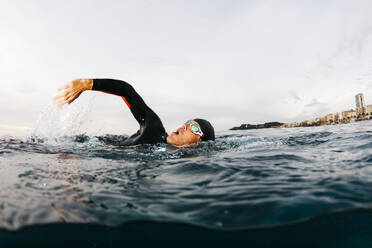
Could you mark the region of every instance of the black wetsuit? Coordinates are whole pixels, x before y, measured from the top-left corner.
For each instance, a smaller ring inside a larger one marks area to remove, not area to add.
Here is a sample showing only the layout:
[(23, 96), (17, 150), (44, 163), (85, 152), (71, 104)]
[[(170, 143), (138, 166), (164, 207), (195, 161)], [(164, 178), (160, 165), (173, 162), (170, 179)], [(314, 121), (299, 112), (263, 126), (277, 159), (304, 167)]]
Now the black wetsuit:
[(100, 91), (116, 95), (121, 96), (126, 103), (130, 109), (133, 115), (140, 125), (140, 129), (134, 134), (124, 141), (121, 145), (127, 145), (148, 144), (155, 143), (166, 142), (167, 134), (160, 119), (154, 111), (147, 106), (141, 97), (134, 89), (131, 85), (125, 82), (120, 80), (108, 79), (93, 79), (93, 85), (92, 90)]

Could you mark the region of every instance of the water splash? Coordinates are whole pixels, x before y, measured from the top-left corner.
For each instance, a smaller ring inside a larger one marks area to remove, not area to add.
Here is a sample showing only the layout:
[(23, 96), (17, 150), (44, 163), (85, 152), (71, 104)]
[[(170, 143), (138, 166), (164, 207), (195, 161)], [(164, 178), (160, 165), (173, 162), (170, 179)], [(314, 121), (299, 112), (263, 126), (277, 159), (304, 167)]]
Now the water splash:
[(61, 108), (59, 108), (51, 102), (42, 110), (36, 123), (35, 128), (26, 135), (25, 140), (35, 140), (52, 143), (57, 142), (61, 137), (72, 136), (80, 134), (86, 134), (90, 121), (88, 117), (92, 109), (93, 103), (95, 96), (87, 95), (83, 95), (77, 100), (73, 103), (69, 105), (65, 105)]

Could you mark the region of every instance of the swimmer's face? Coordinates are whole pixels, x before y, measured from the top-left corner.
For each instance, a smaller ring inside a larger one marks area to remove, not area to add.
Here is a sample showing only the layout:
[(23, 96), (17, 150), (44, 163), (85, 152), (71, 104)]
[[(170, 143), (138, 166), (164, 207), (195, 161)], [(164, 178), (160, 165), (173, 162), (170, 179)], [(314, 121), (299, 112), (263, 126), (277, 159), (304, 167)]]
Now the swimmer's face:
[[(190, 125), (184, 124), (174, 132), (170, 133), (172, 134), (167, 137), (167, 143), (175, 146), (180, 147), (189, 144), (195, 143), (201, 140), (201, 137), (198, 135), (193, 133), (190, 129)], [(200, 127), (198, 123), (192, 120), (190, 122)]]

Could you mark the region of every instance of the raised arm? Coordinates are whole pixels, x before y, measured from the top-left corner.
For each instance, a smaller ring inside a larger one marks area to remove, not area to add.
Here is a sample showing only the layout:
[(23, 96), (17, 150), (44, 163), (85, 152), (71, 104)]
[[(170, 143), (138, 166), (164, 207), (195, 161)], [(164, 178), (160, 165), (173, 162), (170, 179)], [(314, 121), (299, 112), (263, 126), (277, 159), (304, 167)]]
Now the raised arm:
[(108, 79), (77, 79), (64, 86), (59, 89), (60, 93), (54, 99), (55, 104), (60, 107), (67, 103), (68, 104), (72, 103), (75, 99), (79, 97), (81, 93), (87, 90), (94, 90), (121, 96), (130, 109), (132, 113), (140, 125), (144, 124), (145, 120), (150, 117), (157, 116), (145, 103), (141, 97), (134, 89), (131, 85), (125, 82), (120, 80)]

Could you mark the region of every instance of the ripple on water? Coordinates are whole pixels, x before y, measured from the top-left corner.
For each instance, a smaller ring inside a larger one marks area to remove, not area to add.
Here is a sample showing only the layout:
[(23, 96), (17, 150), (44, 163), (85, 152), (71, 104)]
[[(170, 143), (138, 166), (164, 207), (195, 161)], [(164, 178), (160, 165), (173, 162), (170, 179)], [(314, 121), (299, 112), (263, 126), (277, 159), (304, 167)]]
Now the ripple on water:
[(359, 208), (370, 209), (372, 200), (371, 182), (372, 169), (371, 122), (336, 126), (307, 128), (252, 130), (219, 133), (215, 142), (206, 142), (189, 148), (175, 149), (163, 144), (126, 147), (120, 146), (127, 136), (114, 135), (96, 136), (79, 135), (61, 136), (52, 140), (38, 137), (29, 137), (22, 140), (15, 138), (0, 138), (0, 225), (5, 228), (12, 229), (28, 225), (56, 222), (101, 223), (107, 225), (115, 225), (131, 220), (151, 220), (174, 221), (221, 229), (282, 225), (337, 211)]

